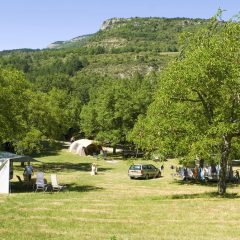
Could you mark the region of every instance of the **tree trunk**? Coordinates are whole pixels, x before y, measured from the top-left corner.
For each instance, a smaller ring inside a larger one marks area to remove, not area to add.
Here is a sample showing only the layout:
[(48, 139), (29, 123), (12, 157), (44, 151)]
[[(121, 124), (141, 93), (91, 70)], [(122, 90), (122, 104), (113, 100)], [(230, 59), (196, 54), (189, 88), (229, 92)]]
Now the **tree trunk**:
[(136, 157), (137, 159), (138, 155), (138, 151), (139, 151), (137, 146), (135, 158)]
[(224, 134), (223, 139), (223, 141), (221, 149), (221, 153), (220, 168), (220, 173), (218, 187), (218, 192), (221, 196), (222, 195), (226, 193), (226, 178), (227, 166), (228, 158), (231, 148), (231, 136), (225, 136)]

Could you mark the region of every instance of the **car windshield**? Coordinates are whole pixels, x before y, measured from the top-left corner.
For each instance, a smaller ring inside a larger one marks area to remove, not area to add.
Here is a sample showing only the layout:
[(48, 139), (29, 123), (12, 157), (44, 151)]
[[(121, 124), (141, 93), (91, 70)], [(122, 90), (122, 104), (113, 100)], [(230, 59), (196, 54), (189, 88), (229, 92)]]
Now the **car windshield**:
[(130, 170), (141, 170), (141, 165), (132, 165), (130, 168)]

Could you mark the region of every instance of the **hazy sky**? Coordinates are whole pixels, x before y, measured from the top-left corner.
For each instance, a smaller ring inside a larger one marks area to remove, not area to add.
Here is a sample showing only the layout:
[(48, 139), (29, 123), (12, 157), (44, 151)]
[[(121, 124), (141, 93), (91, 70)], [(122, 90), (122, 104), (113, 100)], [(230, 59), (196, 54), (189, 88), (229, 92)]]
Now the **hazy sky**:
[(214, 15), (219, 7), (225, 10), (223, 18), (227, 19), (240, 12), (240, 0), (0, 0), (0, 50), (14, 49), (19, 48), (44, 48), (51, 43), (60, 40), (67, 40), (82, 35), (98, 31), (103, 21), (113, 17), (182, 17), (199, 18), (209, 18)]

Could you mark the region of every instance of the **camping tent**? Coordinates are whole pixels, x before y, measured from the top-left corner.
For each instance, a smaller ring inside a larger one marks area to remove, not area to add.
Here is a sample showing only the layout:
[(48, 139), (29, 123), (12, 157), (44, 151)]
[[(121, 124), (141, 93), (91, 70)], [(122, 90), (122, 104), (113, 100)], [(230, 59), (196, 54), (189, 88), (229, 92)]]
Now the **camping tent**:
[(13, 162), (27, 162), (32, 160), (30, 157), (26, 156), (19, 155), (8, 152), (0, 152), (0, 194), (3, 193), (8, 194), (10, 190), (10, 186), (9, 182), (11, 178), (12, 180), (13, 174)]
[(81, 156), (97, 154), (100, 152), (101, 148), (101, 147), (96, 144), (93, 140), (85, 139), (79, 139), (81, 140), (74, 141), (70, 146), (69, 151), (73, 153), (79, 154)]

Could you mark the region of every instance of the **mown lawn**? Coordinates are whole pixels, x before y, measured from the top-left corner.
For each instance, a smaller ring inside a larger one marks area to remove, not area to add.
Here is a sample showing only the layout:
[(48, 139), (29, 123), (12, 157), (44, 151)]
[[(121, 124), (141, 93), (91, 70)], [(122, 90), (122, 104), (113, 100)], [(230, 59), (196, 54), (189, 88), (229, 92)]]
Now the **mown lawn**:
[[(63, 150), (52, 154), (37, 158), (40, 162), (33, 164), (37, 170), (44, 170), (48, 182), (52, 173), (57, 173), (59, 181), (68, 185), (67, 191), (58, 193), (26, 192), (20, 191), (16, 178), (13, 179), (13, 192), (8, 196), (0, 196), (0, 239), (93, 239), (116, 240), (121, 239), (128, 240), (175, 239), (173, 240), (218, 239), (240, 239), (239, 217), (240, 213), (240, 186), (232, 185), (228, 188), (228, 195), (224, 198), (220, 198), (215, 194), (216, 184), (205, 185), (182, 182), (172, 179), (170, 165), (177, 163), (173, 160), (166, 162), (162, 178), (146, 180), (130, 180), (127, 175), (127, 170), (132, 161), (119, 159), (114, 162), (108, 162), (101, 159), (97, 160), (92, 157), (80, 157)], [(90, 176), (90, 166), (93, 161), (98, 163), (99, 174), (95, 176)], [(22, 175), (22, 169), (16, 163), (14, 175)]]

